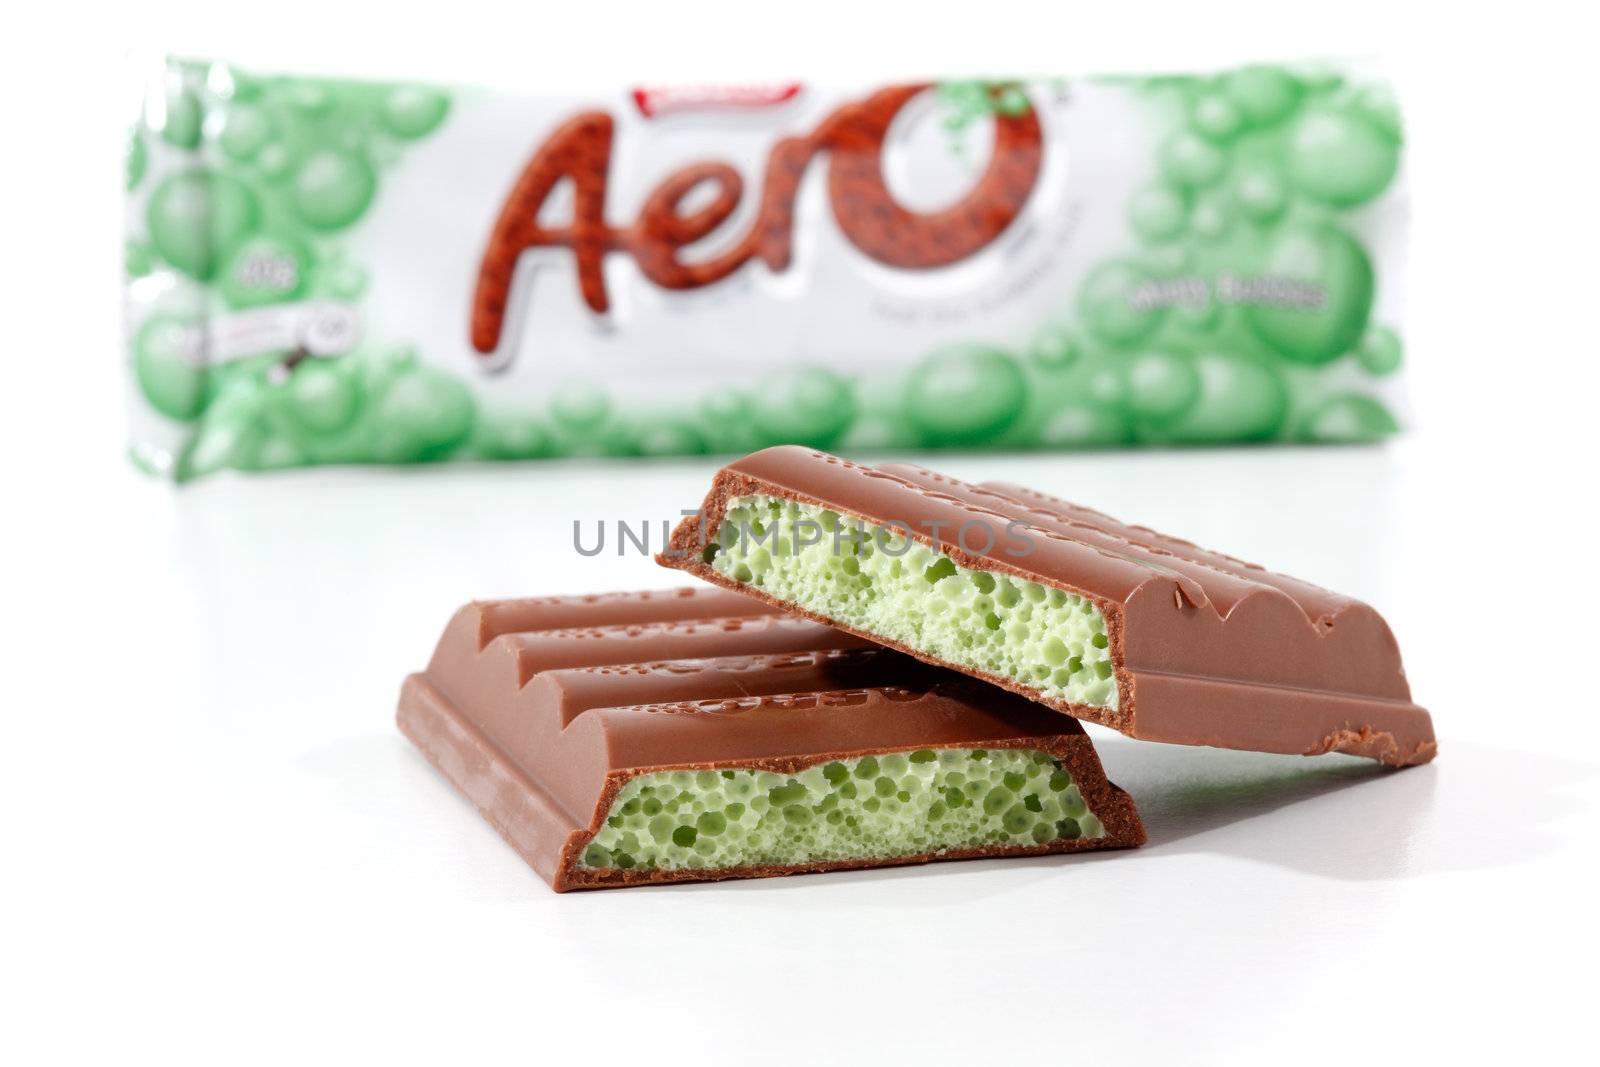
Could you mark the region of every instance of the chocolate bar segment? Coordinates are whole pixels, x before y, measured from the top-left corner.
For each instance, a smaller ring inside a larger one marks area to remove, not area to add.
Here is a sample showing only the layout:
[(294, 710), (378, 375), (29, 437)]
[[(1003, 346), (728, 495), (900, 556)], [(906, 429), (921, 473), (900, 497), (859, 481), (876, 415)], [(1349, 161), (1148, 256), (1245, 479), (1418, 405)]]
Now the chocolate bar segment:
[(398, 725), (556, 891), (916, 863), (939, 859), (1040, 854), (1141, 844), (1145, 837), (1131, 800), (1106, 780), (1089, 740), (1076, 723), (1019, 697), (720, 589), (468, 604), (451, 620), (426, 671), (407, 678), (400, 699)]
[(1349, 752), (1397, 765), (1426, 762), (1437, 751), (1430, 716), (1412, 701), (1394, 635), (1374, 609), (1353, 599), (1027, 489), (996, 483), (972, 485), (908, 464), (872, 468), (793, 445), (747, 455), (718, 473), (699, 517), (683, 521), (659, 561), (776, 606), (994, 683), (1063, 712), (1148, 740), (1285, 753)]

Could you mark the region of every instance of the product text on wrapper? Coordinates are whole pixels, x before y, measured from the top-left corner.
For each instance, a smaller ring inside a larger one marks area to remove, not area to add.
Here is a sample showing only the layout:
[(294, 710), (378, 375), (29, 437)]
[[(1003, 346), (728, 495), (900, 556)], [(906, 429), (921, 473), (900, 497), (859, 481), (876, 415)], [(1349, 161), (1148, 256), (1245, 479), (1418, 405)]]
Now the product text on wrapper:
[[(602, 263), (609, 252), (630, 255), (646, 278), (668, 291), (694, 289), (721, 281), (754, 259), (776, 273), (791, 265), (796, 194), (806, 170), (819, 155), (827, 155), (827, 194), (834, 221), (853, 247), (882, 265), (911, 270), (935, 269), (957, 263), (986, 247), (1018, 217), (1034, 188), (1042, 162), (1042, 133), (1035, 110), (994, 115), (994, 143), (986, 168), (959, 202), (928, 214), (905, 209), (887, 187), (882, 152), (894, 117), (929, 85), (888, 88), (830, 113), (808, 136), (781, 138), (769, 152), (757, 213), (747, 232), (732, 247), (708, 260), (684, 262), (682, 250), (711, 235), (733, 215), (744, 194), (744, 180), (734, 168), (718, 160), (695, 163), (670, 173), (653, 188), (633, 224), (619, 228), (606, 223), (605, 208), (614, 132), (613, 116), (601, 111), (583, 112), (564, 123), (539, 147), (518, 177), (493, 227), (481, 263), (469, 324), (473, 348), (487, 356), (500, 349), (517, 262), (525, 251), (561, 247), (572, 252), (582, 299), (598, 315), (611, 309)], [(562, 181), (570, 181), (574, 195), (570, 221), (557, 227), (540, 224), (539, 213)], [(711, 190), (710, 201), (690, 211), (686, 202), (704, 186)]]

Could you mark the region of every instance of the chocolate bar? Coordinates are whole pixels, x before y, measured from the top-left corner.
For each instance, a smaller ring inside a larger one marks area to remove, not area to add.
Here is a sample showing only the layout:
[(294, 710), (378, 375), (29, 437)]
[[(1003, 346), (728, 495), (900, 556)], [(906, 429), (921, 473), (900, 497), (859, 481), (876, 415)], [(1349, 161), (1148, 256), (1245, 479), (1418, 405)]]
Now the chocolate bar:
[(908, 464), (871, 468), (798, 446), (780, 446), (748, 455), (718, 472), (700, 515), (681, 522), (659, 562), (939, 665), (968, 673), (1059, 710), (1147, 740), (1308, 755), (1340, 750), (1398, 766), (1426, 762), (1437, 751), (1430, 716), (1412, 700), (1395, 638), (1376, 610), (1348, 597), (1034, 491), (1000, 483), (972, 485)]
[(556, 891), (909, 864), (944, 859), (1028, 855), (1139, 845), (1145, 836), (1130, 798), (1107, 781), (1089, 740), (1076, 723), (1015, 695), (924, 664), (831, 627), (792, 617), (742, 595), (707, 588), (468, 604), (450, 622), (427, 669), (404, 682), (398, 716), (400, 728)]

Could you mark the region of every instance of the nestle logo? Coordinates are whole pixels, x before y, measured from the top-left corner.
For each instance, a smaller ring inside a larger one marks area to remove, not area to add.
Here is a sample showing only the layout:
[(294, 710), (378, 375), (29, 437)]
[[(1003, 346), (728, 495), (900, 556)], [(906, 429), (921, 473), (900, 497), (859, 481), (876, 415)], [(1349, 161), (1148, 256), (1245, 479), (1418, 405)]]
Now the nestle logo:
[(647, 118), (673, 113), (703, 110), (752, 109), (779, 105), (797, 97), (802, 87), (800, 82), (774, 85), (714, 85), (655, 87), (643, 87), (633, 91), (632, 97), (641, 114)]

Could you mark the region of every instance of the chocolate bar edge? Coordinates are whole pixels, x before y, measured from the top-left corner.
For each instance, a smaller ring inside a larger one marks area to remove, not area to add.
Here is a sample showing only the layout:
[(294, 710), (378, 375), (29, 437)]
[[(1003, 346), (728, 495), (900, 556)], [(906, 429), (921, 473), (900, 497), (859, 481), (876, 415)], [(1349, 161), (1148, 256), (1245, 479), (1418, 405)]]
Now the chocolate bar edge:
[[(885, 517), (865, 514), (746, 472), (727, 467), (718, 470), (698, 514), (685, 518), (671, 534), (666, 550), (654, 557), (660, 565), (686, 572), (714, 585), (743, 594), (797, 616), (816, 621), (897, 650), (918, 660), (975, 677), (1071, 716), (1105, 726), (1141, 740), (1311, 756), (1337, 752), (1369, 758), (1395, 768), (1431, 762), (1439, 750), (1428, 712), (1413, 702), (1214, 679), (1129, 671), (1124, 665), (1122, 606), (1087, 592), (1080, 592), (1101, 611), (1117, 668), (1118, 706), (1112, 709), (1044, 697), (1020, 682), (989, 672), (950, 663), (903, 644), (767, 594), (764, 590), (729, 579), (700, 558), (711, 532), (719, 528), (730, 500), (747, 495), (768, 495), (839, 511), (872, 524), (882, 524)], [(1137, 690), (1139, 685), (1186, 688), (1214, 697), (1219, 689), (1234, 689), (1266, 698), (1293, 691), (1296, 700), (1322, 710), (1325, 722), (1319, 736), (1264, 720), (1258, 723), (1263, 733), (1247, 745), (1228, 742), (1229, 732), (1202, 714), (1179, 713), (1139, 719)], [(1005, 572), (1031, 582), (1037, 577), (1007, 562), (966, 552), (959, 545), (938, 542), (919, 529), (910, 529), (911, 537), (967, 568)]]
[(552, 867), (544, 861), (546, 853), (531, 842), (536, 823), (559, 827), (567, 821), (546, 793), (421, 674), (412, 674), (402, 686), (396, 725), (424, 756), (554, 891), (618, 888), (641, 885), (772, 877), (831, 871), (916, 865), (944, 860), (1021, 857), (1134, 847), (1144, 844), (1147, 836), (1130, 796), (1106, 778), (1088, 736), (1081, 733), (990, 743), (989, 748), (1038, 748), (1060, 760), (1082, 792), (1087, 806), (1105, 828), (1105, 837), (1058, 840), (1039, 846), (992, 846), (878, 858), (867, 858), (792, 865), (764, 865), (721, 869), (588, 872), (574, 864), (580, 847), (600, 829), (599, 823), (620, 788), (634, 775), (663, 770), (696, 770), (744, 767), (787, 773), (835, 759), (862, 755), (866, 752), (826, 752), (797, 757), (765, 758), (631, 768), (609, 773), (590, 826), (572, 832)]

